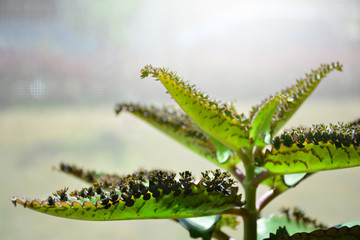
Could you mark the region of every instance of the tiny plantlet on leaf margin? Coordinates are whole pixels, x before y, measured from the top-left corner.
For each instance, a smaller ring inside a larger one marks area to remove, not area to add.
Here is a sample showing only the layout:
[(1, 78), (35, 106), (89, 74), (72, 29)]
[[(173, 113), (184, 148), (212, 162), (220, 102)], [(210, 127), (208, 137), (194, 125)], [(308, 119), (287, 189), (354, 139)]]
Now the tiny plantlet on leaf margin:
[[(90, 187), (70, 192), (65, 188), (57, 191), (44, 200), (11, 199), (15, 206), (19, 204), (36, 211), (65, 218), (102, 221), (136, 219), (173, 219), (189, 231), (191, 237), (205, 239), (232, 239), (222, 230), (223, 226), (235, 229), (239, 223), (238, 217), (243, 219), (244, 240), (281, 239), (360, 239), (360, 221), (328, 227), (307, 216), (298, 208), (291, 210), (285, 207), (279, 216), (274, 216), (267, 219), (261, 218), (260, 213), (275, 198), (317, 172), (360, 166), (359, 133), (360, 119), (347, 123), (313, 125), (309, 128), (295, 128), (279, 134), (278, 132), (311, 94), (326, 75), (335, 70), (342, 71), (342, 66), (338, 62), (323, 65), (307, 74), (293, 85), (269, 97), (253, 108), (248, 116), (235, 110), (234, 106), (215, 100), (180, 78), (175, 73), (164, 68), (156, 68), (150, 65), (141, 70), (141, 78), (152, 77), (161, 83), (183, 111), (172, 108), (161, 108), (132, 103), (120, 103), (115, 106), (116, 114), (126, 111), (145, 121), (191, 150), (225, 170), (202, 171), (202, 177), (197, 183), (189, 171), (181, 172), (177, 178), (174, 172), (158, 170), (143, 170), (124, 176), (80, 169), (76, 166), (62, 163), (57, 169), (90, 183)], [(262, 196), (256, 198), (256, 190), (260, 184), (269, 187), (269, 191)], [(243, 194), (239, 194), (237, 182), (243, 187)], [(244, 173), (238, 167), (239, 163), (243, 165)]]

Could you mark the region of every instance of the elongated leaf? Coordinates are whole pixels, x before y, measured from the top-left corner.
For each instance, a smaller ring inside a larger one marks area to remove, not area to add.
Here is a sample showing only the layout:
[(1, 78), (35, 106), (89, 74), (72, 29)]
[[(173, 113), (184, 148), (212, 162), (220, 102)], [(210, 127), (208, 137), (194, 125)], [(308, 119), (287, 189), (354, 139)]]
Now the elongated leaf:
[(273, 117), (273, 116), (277, 109), (281, 99), (281, 95), (278, 96), (269, 100), (260, 107), (255, 114), (251, 122), (251, 126), (249, 134), (250, 138), (252, 141), (254, 145), (263, 147), (267, 144), (270, 144), (271, 136), (271, 121)]
[(73, 165), (62, 163), (57, 167), (54, 167), (54, 169), (71, 175), (76, 177), (86, 182), (93, 184), (102, 182), (102, 185), (109, 186), (113, 184), (116, 182), (121, 180), (120, 176), (116, 174), (111, 174), (101, 173), (94, 171), (89, 170), (85, 170), (76, 166), (77, 165)]
[[(319, 84), (324, 77), (329, 73), (335, 69), (342, 72), (342, 66), (338, 63), (331, 63), (329, 64), (321, 65), (321, 67), (314, 71), (313, 69), (310, 74), (306, 74), (306, 78), (298, 80), (296, 84), (280, 92), (284, 97), (288, 99), (292, 99), (292, 101), (284, 101), (281, 105), (278, 111), (276, 112), (274, 121), (272, 123), (272, 135), (274, 136), (278, 132), (297, 110), (302, 104), (311, 94)], [(269, 100), (265, 100), (261, 105), (254, 107), (250, 114), (251, 119), (256, 113), (261, 106)]]
[(242, 195), (237, 195), (237, 188), (232, 187), (234, 181), (229, 178), (229, 173), (222, 173), (218, 170), (213, 172), (213, 176), (209, 176), (209, 172), (203, 173), (203, 177), (198, 184), (194, 184), (191, 173), (187, 172), (180, 173), (180, 180), (175, 180), (175, 174), (167, 172), (155, 170), (149, 172), (143, 171), (122, 177), (116, 181), (111, 182), (112, 185), (103, 187), (106, 182), (100, 182), (95, 184), (91, 187), (87, 188), (67, 194), (67, 189), (63, 189), (56, 192), (53, 197), (49, 196), (46, 200), (41, 201), (37, 200), (23, 200), (16, 198), (13, 199), (13, 203), (22, 205), (33, 210), (60, 217), (85, 220), (115, 220), (138, 219), (163, 218), (184, 218), (200, 216), (216, 215), (234, 207), (243, 205), (240, 199)]
[(248, 120), (242, 115), (240, 116), (225, 104), (220, 104), (215, 101), (209, 100), (205, 94), (196, 90), (195, 86), (191, 86), (183, 81), (177, 76), (173, 72), (169, 72), (164, 69), (154, 68), (151, 66), (146, 66), (142, 71), (142, 78), (147, 77), (150, 75), (158, 80), (163, 84), (170, 94), (178, 104), (199, 127), (234, 151), (238, 151), (249, 144), (248, 135)]
[[(118, 114), (122, 111), (127, 111), (131, 113), (150, 124), (191, 150), (221, 167), (226, 168), (224, 164), (229, 159), (229, 155), (225, 160), (223, 155), (219, 155), (224, 151), (225, 146), (221, 143), (212, 139), (203, 131), (195, 125), (195, 124), (186, 114), (180, 113), (177, 111), (166, 108), (160, 109), (153, 106), (149, 107), (142, 106), (138, 104), (128, 104), (124, 103), (122, 104), (117, 104), (115, 108), (116, 113)], [(232, 151), (230, 155), (233, 155)]]
[(345, 125), (341, 124), (328, 126), (320, 125), (315, 125), (310, 129), (297, 129), (290, 132), (286, 132), (279, 137), (274, 138), (272, 143), (273, 147), (271, 151), (266, 151), (264, 158), (264, 162), (260, 165), (274, 174), (287, 174), (312, 172), (345, 168), (360, 166), (360, 153), (359, 142), (360, 136), (359, 129), (359, 125)]
[[(236, 221), (237, 216), (227, 214), (223, 214), (220, 218), (216, 215), (209, 216), (203, 217), (191, 218), (173, 219), (180, 223), (189, 231), (191, 236), (195, 238), (197, 237), (201, 237), (204, 239), (211, 237), (215, 230), (217, 234), (222, 233), (221, 228), (226, 226), (234, 229), (240, 222)], [(114, 174), (110, 174), (98, 173), (94, 171), (84, 170), (73, 165), (61, 163), (57, 170), (61, 171), (79, 178), (87, 182), (92, 183), (96, 183), (100, 186), (101, 185), (105, 189), (109, 189), (109, 185), (110, 186), (123, 184), (124, 180), (130, 177), (135, 179), (138, 178), (139, 172), (128, 176), (124, 177)], [(149, 172), (142, 170), (141, 173), (144, 179), (149, 178)], [(214, 220), (214, 224), (210, 226), (207, 224), (207, 228), (204, 223), (209, 223)], [(208, 176), (205, 172), (204, 177)], [(83, 191), (83, 195), (87, 192)]]

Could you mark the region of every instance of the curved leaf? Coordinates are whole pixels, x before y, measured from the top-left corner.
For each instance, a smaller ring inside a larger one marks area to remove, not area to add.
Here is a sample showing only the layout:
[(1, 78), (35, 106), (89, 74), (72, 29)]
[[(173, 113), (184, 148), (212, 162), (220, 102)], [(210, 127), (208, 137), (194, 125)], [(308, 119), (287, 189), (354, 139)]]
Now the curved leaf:
[(268, 170), (273, 174), (287, 174), (312, 172), (345, 168), (360, 166), (360, 150), (359, 145), (360, 135), (359, 131), (360, 125), (345, 125), (344, 124), (327, 126), (321, 125), (315, 125), (310, 129), (297, 129), (290, 132), (286, 132), (279, 137), (274, 138), (272, 142), (273, 147), (271, 151), (267, 150), (263, 157), (263, 162), (259, 164)]
[(200, 237), (204, 240), (213, 238), (218, 239), (232, 239), (220, 229), (224, 227), (228, 227), (235, 230), (237, 226), (240, 222), (237, 220), (238, 216), (234, 215), (226, 214), (221, 215), (217, 215), (202, 217), (193, 218), (179, 219), (175, 220), (183, 226), (189, 231), (192, 238), (196, 238)]
[[(101, 181), (88, 188), (84, 188), (80, 191), (75, 191), (67, 195), (67, 189), (63, 189), (56, 192), (53, 197), (49, 196), (47, 199), (42, 201), (36, 200), (31, 201), (14, 198), (13, 203), (22, 205), (33, 210), (60, 217), (85, 220), (114, 220), (162, 218), (183, 218), (221, 214), (225, 211), (234, 207), (244, 205), (241, 201), (241, 195), (237, 195), (237, 188), (232, 187), (234, 181), (229, 178), (229, 173), (222, 173), (218, 170), (213, 172), (213, 177), (209, 175), (209, 172), (202, 173), (203, 177), (198, 184), (194, 184), (191, 173), (187, 172), (180, 173), (180, 180), (175, 180), (175, 174), (167, 172), (155, 170), (149, 172), (143, 171), (126, 176), (112, 182), (110, 186), (102, 187), (106, 182)], [(105, 191), (106, 187), (111, 191)]]
[(177, 219), (176, 221), (178, 222), (185, 228), (189, 231), (191, 237), (194, 238), (198, 238), (200, 237), (204, 240), (210, 240), (213, 232), (217, 223), (221, 218), (221, 215), (212, 215), (214, 216), (210, 216), (191, 218)]
[(154, 68), (151, 66), (146, 66), (142, 71), (142, 78), (147, 77), (150, 75), (158, 80), (163, 84), (170, 94), (178, 104), (199, 127), (234, 151), (238, 151), (249, 144), (248, 135), (248, 120), (242, 115), (238, 115), (233, 109), (225, 104), (220, 104), (217, 102), (208, 99), (207, 95), (196, 90), (195, 86), (191, 86), (183, 81), (174, 73), (162, 68)]
[[(77, 165), (73, 165), (62, 163), (60, 163), (59, 167), (53, 167), (54, 169), (68, 174), (76, 177), (84, 181), (92, 184), (102, 182), (102, 186), (106, 185), (110, 186), (114, 180), (116, 181), (120, 181), (121, 177), (120, 176), (116, 174), (112, 174), (100, 173), (95, 171), (85, 170), (76, 166)], [(110, 181), (107, 184), (106, 181)]]
[(276, 175), (266, 179), (266, 180), (261, 183), (277, 191), (278, 193), (279, 194), (284, 192), (287, 190), (296, 186), (301, 182), (314, 173), (301, 173), (299, 174), (294, 174), (280, 175)]
[[(272, 135), (274, 136), (284, 125), (298, 109), (302, 104), (311, 94), (326, 75), (335, 69), (342, 72), (342, 66), (337, 62), (323, 65), (315, 71), (313, 69), (310, 74), (306, 74), (306, 78), (304, 79), (297, 80), (297, 84), (294, 85), (280, 92), (288, 99), (292, 99), (292, 101), (284, 101), (276, 113), (274, 119), (272, 123)], [(250, 120), (262, 105), (269, 100), (265, 100), (263, 103), (258, 106), (254, 107), (250, 114)]]
[(257, 110), (251, 122), (251, 127), (249, 132), (249, 136), (251, 140), (254, 145), (263, 147), (267, 144), (270, 144), (271, 136), (271, 121), (273, 117), (273, 116), (277, 109), (281, 99), (281, 94), (278, 95), (278, 96), (268, 100)]
[[(225, 162), (230, 159), (229, 156), (225, 159), (219, 155), (226, 146), (216, 140), (216, 141), (208, 136), (205, 132), (198, 128), (195, 124), (187, 115), (174, 110), (171, 110), (167, 108), (157, 108), (153, 106), (149, 107), (142, 106), (138, 104), (132, 104), (122, 103), (115, 106), (116, 113), (118, 114), (122, 111), (127, 111), (131, 113), (150, 124), (156, 128), (188, 148), (221, 167), (226, 168)], [(230, 155), (233, 155), (232, 151)]]

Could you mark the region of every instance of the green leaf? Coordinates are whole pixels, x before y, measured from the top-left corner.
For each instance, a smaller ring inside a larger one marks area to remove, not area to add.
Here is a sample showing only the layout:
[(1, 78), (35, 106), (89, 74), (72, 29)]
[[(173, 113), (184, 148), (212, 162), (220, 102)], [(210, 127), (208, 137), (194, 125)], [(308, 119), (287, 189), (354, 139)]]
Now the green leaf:
[(262, 184), (267, 186), (277, 191), (278, 193), (279, 194), (284, 192), (287, 190), (296, 186), (301, 182), (314, 173), (298, 173), (300, 174), (296, 174), (276, 175), (271, 177), (262, 182)]
[(277, 109), (281, 99), (284, 101), (284, 98), (283, 100), (280, 93), (278, 96), (271, 99), (267, 101), (260, 107), (259, 108), (253, 117), (251, 122), (251, 126), (249, 134), (250, 140), (251, 138), (254, 145), (263, 147), (267, 144), (270, 144), (271, 136), (271, 121), (273, 117), (273, 116)]
[(46, 200), (23, 200), (16, 198), (12, 199), (14, 204), (19, 204), (36, 211), (52, 215), (66, 218), (86, 220), (112, 220), (169, 218), (172, 219), (213, 215), (217, 215), (236, 206), (242, 206), (241, 195), (237, 195), (237, 188), (232, 187), (234, 181), (229, 178), (230, 173), (222, 173), (218, 170), (212, 173), (212, 177), (209, 171), (202, 173), (203, 177), (199, 183), (195, 184), (190, 172), (186, 172), (180, 173), (180, 178), (176, 181), (174, 173), (156, 170), (152, 171), (142, 171), (126, 176), (113, 178), (109, 175), (88, 188), (84, 188), (80, 191), (75, 191), (69, 194), (66, 188), (53, 193), (54, 197), (49, 196)]
[(177, 223), (178, 222), (185, 228), (189, 231), (191, 237), (193, 238), (197, 238), (201, 237), (204, 240), (210, 240), (213, 232), (217, 223), (221, 218), (221, 215), (212, 215), (214, 216), (210, 216), (191, 218), (177, 219)]
[[(76, 166), (77, 165), (73, 165), (62, 163), (57, 167), (53, 167), (54, 169), (68, 174), (76, 177), (84, 181), (92, 184), (94, 183), (98, 183), (102, 181), (106, 181), (111, 179), (113, 181), (118, 181), (122, 178), (121, 177), (115, 174), (113, 174), (99, 173), (95, 171), (85, 170)], [(113, 183), (109, 183), (105, 185), (110, 185)]]
[(290, 187), (296, 185), (306, 177), (308, 173), (299, 173), (297, 174), (291, 174), (283, 175), (283, 179), (285, 184)]
[(216, 147), (216, 157), (217, 161), (221, 164), (228, 162), (228, 161), (232, 156), (235, 157), (235, 162), (240, 162), (240, 160), (237, 156), (236, 158), (233, 151), (213, 137), (209, 136), (209, 138), (211, 141)]
[(290, 235), (288, 233), (286, 227), (279, 227), (276, 231), (275, 235), (274, 233), (270, 233), (270, 234), (269, 238), (263, 239), (266, 240), (278, 240), (282, 238), (282, 237), (286, 237)]
[(191, 218), (177, 219), (175, 220), (178, 222), (190, 232), (190, 236), (194, 238), (200, 237), (203, 239), (211, 239), (211, 237), (215, 237), (220, 235), (222, 236), (227, 235), (221, 231), (221, 228), (228, 227), (235, 230), (240, 221), (237, 220), (238, 216), (227, 214), (222, 215), (217, 215), (202, 217)]
[[(331, 63), (329, 64), (321, 65), (321, 67), (314, 71), (313, 69), (310, 74), (306, 74), (306, 78), (298, 80), (296, 84), (280, 92), (289, 101), (284, 101), (275, 115), (274, 120), (272, 123), (272, 135), (274, 136), (284, 125), (299, 108), (302, 104), (311, 94), (319, 84), (324, 77), (329, 73), (335, 69), (342, 72), (342, 66), (338, 63)], [(255, 115), (258, 110), (262, 104), (261, 105), (254, 107), (250, 114), (250, 118)], [(265, 102), (269, 100), (265, 100)]]
[(360, 226), (360, 221), (353, 221), (355, 222), (351, 222), (340, 224), (332, 227), (337, 228), (345, 227), (345, 226), (350, 228), (354, 226)]
[[(214, 138), (208, 135), (198, 127), (196, 125), (187, 115), (174, 110), (175, 109), (164, 108), (160, 109), (153, 106), (149, 107), (142, 106), (138, 104), (132, 104), (122, 103), (115, 106), (116, 113), (118, 114), (122, 111), (127, 111), (145, 121), (196, 153), (223, 168), (228, 169), (227, 162), (230, 156), (234, 155), (232, 151), (223, 144)], [(234, 157), (235, 163), (240, 162), (239, 158)]]
[(196, 126), (190, 118), (186, 115), (173, 110), (171, 111), (166, 108), (160, 109), (153, 106), (149, 107), (142, 106), (138, 104), (127, 104), (125, 103), (121, 104), (117, 104), (115, 108), (117, 115), (122, 111), (127, 111), (131, 113), (150, 124), (172, 138), (191, 150), (221, 167), (225, 166), (218, 163), (224, 163), (224, 161), (218, 161), (217, 156), (217, 147), (209, 138), (209, 136)]
[(360, 125), (343, 124), (326, 126), (324, 125), (315, 125), (309, 129), (296, 129), (291, 132), (287, 131), (279, 137), (274, 138), (272, 142), (273, 149), (265, 151), (263, 163), (260, 163), (261, 167), (268, 169), (273, 174), (281, 174), (304, 173), (353, 167), (360, 166), (360, 152), (359, 143), (360, 135), (359, 131)]
[(248, 135), (248, 120), (242, 115), (238, 115), (233, 109), (225, 104), (221, 104), (213, 100), (209, 100), (206, 94), (196, 90), (195, 85), (191, 86), (183, 81), (174, 73), (161, 68), (154, 68), (151, 66), (146, 66), (142, 71), (142, 78), (146, 77), (150, 75), (158, 80), (163, 84), (170, 94), (178, 104), (199, 127), (234, 151), (238, 151), (249, 144)]
[(295, 234), (291, 236), (286, 236), (275, 239), (273, 240), (300, 240), (298, 239), (307, 240), (356, 240), (360, 239), (360, 228), (359, 224), (354, 226), (350, 227), (345, 226), (340, 228), (334, 227), (326, 229), (316, 230), (309, 233), (304, 232), (300, 232)]
[(262, 218), (258, 220), (258, 240), (262, 240), (269, 237), (270, 233), (275, 233), (279, 227), (283, 227), (285, 226), (287, 231), (291, 235), (297, 232), (310, 232), (316, 229), (314, 226), (309, 225), (302, 222), (298, 222), (294, 220), (288, 220), (286, 216), (273, 216), (269, 218)]
[(238, 217), (240, 216), (228, 214), (224, 214), (220, 217), (222, 218), (217, 222), (216, 227), (216, 229), (220, 230), (223, 227), (229, 227), (231, 229), (236, 230), (237, 226), (241, 223), (238, 221)]
[[(306, 216), (304, 212), (298, 208), (295, 208), (291, 210), (288, 208), (284, 208), (280, 211), (284, 214), (280, 216), (272, 216), (267, 219), (259, 219), (258, 222), (259, 223), (258, 228), (258, 239), (270, 240), (286, 239), (286, 237), (295, 233), (300, 232), (310, 232), (316, 229), (323, 229), (327, 228), (323, 223), (317, 223), (317, 219), (311, 219), (310, 217)], [(264, 238), (268, 236), (270, 238)]]
[(261, 184), (265, 185), (271, 188), (272, 189), (260, 197), (257, 201), (258, 210), (260, 211), (271, 201), (284, 192), (296, 186), (301, 182), (306, 179), (314, 173), (302, 173), (300, 174), (276, 175), (268, 178), (264, 180)]

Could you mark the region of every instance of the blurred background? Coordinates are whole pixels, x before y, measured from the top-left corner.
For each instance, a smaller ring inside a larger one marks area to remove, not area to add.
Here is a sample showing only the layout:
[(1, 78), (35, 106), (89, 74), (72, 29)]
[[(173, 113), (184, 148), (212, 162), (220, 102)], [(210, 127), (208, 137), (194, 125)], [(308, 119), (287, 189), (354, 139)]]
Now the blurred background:
[[(103, 222), (86, 222), (57, 218), (12, 206), (10, 199), (14, 196), (40, 197), (44, 199), (60, 188), (68, 187), (72, 190), (84, 187), (86, 184), (69, 176), (52, 171), (51, 167), (63, 162), (76, 164), (84, 168), (123, 174), (142, 168), (160, 168), (178, 171), (191, 170), (199, 177), (201, 171), (215, 167), (134, 117), (125, 113), (116, 118), (112, 107), (118, 102), (129, 101), (150, 104), (174, 104), (161, 85), (150, 79), (140, 80), (140, 70), (147, 64), (162, 67), (169, 67), (214, 98), (225, 100), (234, 100), (239, 112), (246, 112), (264, 98), (290, 85), (321, 64), (337, 60), (344, 65), (344, 72), (332, 72), (320, 85), (286, 127), (343, 121), (353, 121), (360, 116), (360, 2), (355, 0), (297, 1), (205, 1), (123, 0), (119, 1), (51, 0), (24, 1), (0, 0), (0, 157), (2, 190), (0, 194), (0, 239), (100, 239), (186, 239), (189, 235), (181, 226), (168, 220)], [(317, 173), (293, 190), (285, 193), (264, 210), (265, 217), (278, 210), (282, 206), (301, 206), (308, 214), (329, 225), (360, 219), (359, 168)], [(241, 224), (238, 232), (226, 231), (237, 239), (241, 239)], [(261, 187), (259, 194), (267, 190)]]

